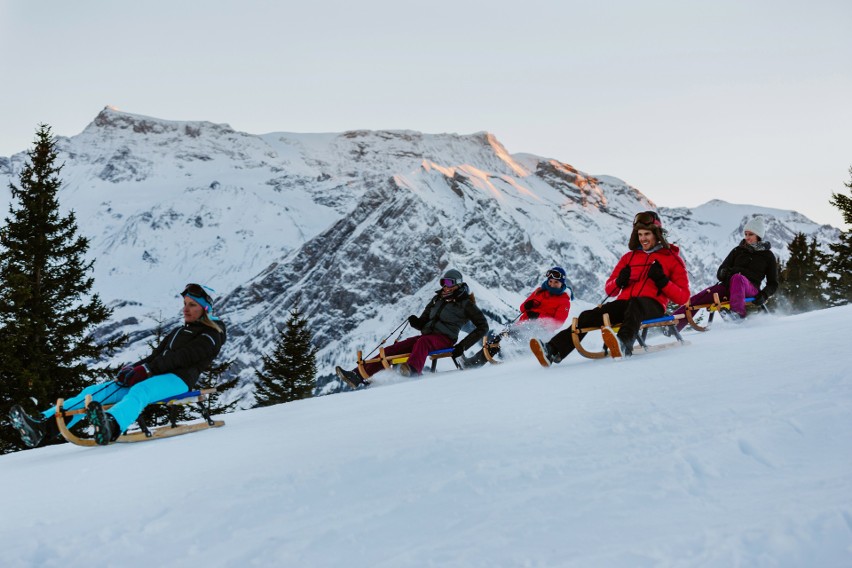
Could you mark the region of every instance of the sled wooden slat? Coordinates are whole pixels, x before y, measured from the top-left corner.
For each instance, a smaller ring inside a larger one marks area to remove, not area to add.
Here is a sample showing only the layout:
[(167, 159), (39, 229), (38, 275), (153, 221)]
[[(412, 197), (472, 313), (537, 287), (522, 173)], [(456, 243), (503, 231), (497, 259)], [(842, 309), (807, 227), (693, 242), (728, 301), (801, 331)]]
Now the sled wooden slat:
[(140, 431), (120, 436), (116, 441), (118, 443), (129, 443), (145, 441), (176, 436), (202, 430), (224, 426), (226, 422), (219, 420), (215, 420), (212, 426), (205, 421), (202, 421), (189, 424), (182, 424), (175, 427), (167, 425), (151, 430), (151, 436), (146, 436), (144, 432)]

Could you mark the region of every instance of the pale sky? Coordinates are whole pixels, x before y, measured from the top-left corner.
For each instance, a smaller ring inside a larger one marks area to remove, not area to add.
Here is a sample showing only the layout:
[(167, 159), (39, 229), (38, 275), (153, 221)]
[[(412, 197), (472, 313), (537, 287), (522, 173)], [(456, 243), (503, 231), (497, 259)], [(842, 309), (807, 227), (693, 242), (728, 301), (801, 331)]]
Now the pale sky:
[(351, 129), (408, 129), (431, 133), (492, 131), (511, 153), (528, 152), (563, 161), (591, 174), (616, 176), (638, 188), (661, 207), (695, 206), (712, 199), (797, 210), (816, 221), (842, 227), (841, 214), (828, 203), (832, 192), (845, 193), (852, 161), (852, 3), (848, 0), (715, 0), (711, 2), (684, 0), (427, 1), (311, 0), (297, 3), (253, 0), (162, 1), (0, 0), (0, 157), (27, 149), (40, 122), (49, 123), (58, 135), (75, 136), (108, 104), (128, 112), (173, 120), (209, 120), (254, 134), (273, 132), (340, 132)]

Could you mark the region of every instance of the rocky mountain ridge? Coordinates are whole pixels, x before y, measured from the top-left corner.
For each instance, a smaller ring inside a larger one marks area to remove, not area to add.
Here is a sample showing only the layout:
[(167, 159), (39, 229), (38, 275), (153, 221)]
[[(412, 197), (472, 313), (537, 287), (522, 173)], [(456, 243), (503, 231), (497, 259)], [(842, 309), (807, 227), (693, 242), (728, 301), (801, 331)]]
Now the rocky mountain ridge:
[[(116, 309), (115, 321), (104, 333), (130, 332), (133, 342), (119, 358), (122, 362), (144, 353), (157, 320), (177, 321), (177, 293), (187, 281), (200, 281), (218, 290), (217, 311), (228, 321), (230, 336), (224, 352), (244, 381), (241, 394), (250, 395), (253, 372), (296, 300), (309, 320), (319, 347), (319, 371), (327, 376), (334, 364), (351, 364), (356, 349), (372, 347), (410, 313), (418, 313), (436, 287), (437, 276), (449, 266), (460, 269), (495, 326), (514, 317), (520, 302), (540, 281), (545, 269), (555, 264), (565, 266), (575, 289), (577, 309), (601, 301), (603, 280), (625, 248), (633, 214), (649, 208), (659, 209), (671, 239), (681, 245), (694, 289), (709, 284), (721, 259), (739, 239), (744, 223), (755, 213), (767, 218), (767, 237), (782, 260), (794, 232), (803, 231), (827, 243), (837, 237), (837, 229), (817, 225), (796, 212), (713, 201), (695, 209), (658, 207), (640, 191), (615, 177), (589, 174), (563, 162), (529, 154), (509, 154), (493, 134), (426, 134), (410, 131), (352, 131), (336, 134), (247, 134), (214, 123), (159, 120), (105, 108), (80, 135), (58, 138), (64, 183), (59, 202), (76, 212), (81, 232), (90, 237), (97, 292)], [(24, 153), (0, 160), (0, 175), (15, 184)], [(6, 183), (0, 201), (10, 201)]]

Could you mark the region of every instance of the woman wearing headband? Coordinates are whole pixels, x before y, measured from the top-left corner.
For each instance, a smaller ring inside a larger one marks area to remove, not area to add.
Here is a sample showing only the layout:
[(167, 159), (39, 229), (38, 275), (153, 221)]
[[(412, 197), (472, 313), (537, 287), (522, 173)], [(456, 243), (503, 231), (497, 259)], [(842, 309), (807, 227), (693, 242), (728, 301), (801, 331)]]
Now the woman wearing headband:
[[(581, 313), (578, 319), (579, 329), (598, 328), (603, 326), (603, 315), (608, 313), (611, 324), (620, 326), (618, 333), (619, 346), (613, 346), (621, 352), (613, 355), (631, 356), (636, 335), (643, 320), (661, 316), (665, 313), (668, 301), (681, 305), (689, 298), (689, 284), (684, 262), (679, 255), (678, 247), (667, 242), (663, 233), (661, 220), (656, 212), (648, 211), (635, 215), (629, 242), (629, 251), (621, 257), (605, 285), (606, 297), (617, 296), (615, 300)], [(559, 362), (574, 349), (570, 328), (560, 332), (547, 342), (536, 339), (530, 340), (530, 348), (544, 367)], [(586, 334), (580, 333), (580, 340)]]
[[(76, 414), (67, 426), (72, 427), (85, 415), (94, 428), (94, 439), (100, 445), (109, 444), (133, 423), (148, 404), (188, 392), (194, 388), (201, 372), (208, 367), (219, 352), (226, 339), (224, 322), (212, 315), (212, 299), (200, 284), (188, 284), (182, 293), (184, 323), (167, 334), (150, 355), (121, 369), (114, 381), (88, 387), (76, 396), (65, 401), (64, 408), (68, 410), (82, 407), (88, 394), (92, 399), (85, 414)], [(58, 428), (54, 418), (55, 408), (48, 409), (35, 418), (29, 416), (17, 405), (10, 411), (10, 418), (26, 445), (33, 447), (49, 443), (58, 435)], [(105, 411), (102, 405), (113, 404), (112, 408)]]
[[(410, 354), (407, 362), (402, 368), (406, 374), (417, 375), (421, 373), (428, 355), (432, 351), (453, 347), (453, 358), (461, 358), (465, 350), (477, 343), (488, 332), (488, 325), (484, 315), (476, 305), (467, 285), (458, 270), (449, 269), (440, 280), (441, 289), (436, 292), (419, 317), (413, 314), (407, 319), (412, 328), (419, 330), (422, 334), (399, 341), (384, 349), (385, 355)], [(357, 369), (345, 370), (338, 366), (334, 369), (339, 378), (353, 388), (369, 385), (366, 379), (362, 378)], [(368, 377), (385, 368), (381, 363), (368, 363), (363, 366)], [(458, 336), (461, 328), (471, 321), (475, 327), (465, 338), (459, 341)]]

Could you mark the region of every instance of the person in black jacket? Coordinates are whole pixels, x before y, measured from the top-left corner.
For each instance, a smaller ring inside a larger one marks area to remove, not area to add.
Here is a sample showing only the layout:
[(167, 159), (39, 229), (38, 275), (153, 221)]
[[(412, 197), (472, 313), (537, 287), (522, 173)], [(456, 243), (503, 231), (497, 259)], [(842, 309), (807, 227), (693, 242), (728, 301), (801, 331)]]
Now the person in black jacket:
[[(82, 407), (88, 394), (93, 398), (85, 414), (76, 414), (68, 424), (68, 428), (86, 416), (94, 428), (94, 438), (98, 444), (105, 445), (113, 441), (136, 420), (144, 408), (150, 403), (188, 392), (194, 388), (201, 372), (211, 364), (225, 342), (226, 335), (224, 322), (212, 315), (212, 300), (204, 288), (197, 284), (188, 284), (182, 293), (184, 324), (172, 330), (148, 356), (121, 369), (114, 381), (88, 387), (74, 397), (65, 401), (64, 408), (70, 410)], [(18, 404), (10, 411), (10, 418), (27, 446), (33, 447), (51, 442), (58, 434), (54, 408), (46, 410), (37, 418), (29, 417)], [(114, 404), (107, 412), (101, 405)]]
[[(718, 293), (721, 300), (730, 302), (730, 317), (735, 321), (740, 321), (746, 317), (745, 298), (754, 297), (753, 303), (759, 306), (764, 304), (774, 294), (778, 287), (778, 265), (776, 257), (771, 251), (771, 243), (763, 240), (765, 225), (762, 217), (754, 217), (744, 225), (744, 238), (726, 257), (717, 270), (718, 283), (690, 297), (689, 305), (698, 305), (712, 303), (714, 294)], [(674, 314), (684, 314), (687, 306), (681, 306)], [(687, 324), (683, 318), (678, 324), (678, 329), (682, 329)], [(761, 290), (761, 284), (765, 279), (765, 285)]]
[[(488, 332), (488, 325), (485, 317), (476, 304), (459, 270), (449, 269), (440, 280), (441, 289), (437, 291), (420, 316), (412, 315), (407, 319), (412, 328), (420, 331), (421, 335), (411, 337), (397, 342), (385, 349), (385, 355), (411, 353), (403, 372), (416, 375), (421, 373), (428, 355), (432, 351), (453, 347), (453, 358), (460, 358), (465, 350), (477, 343)], [(355, 369), (348, 371), (338, 366), (334, 369), (339, 378), (354, 388), (368, 384)], [(379, 363), (370, 363), (363, 365), (368, 377), (383, 369), (383, 365)], [(459, 342), (458, 337), (461, 328), (470, 321), (476, 327)]]

